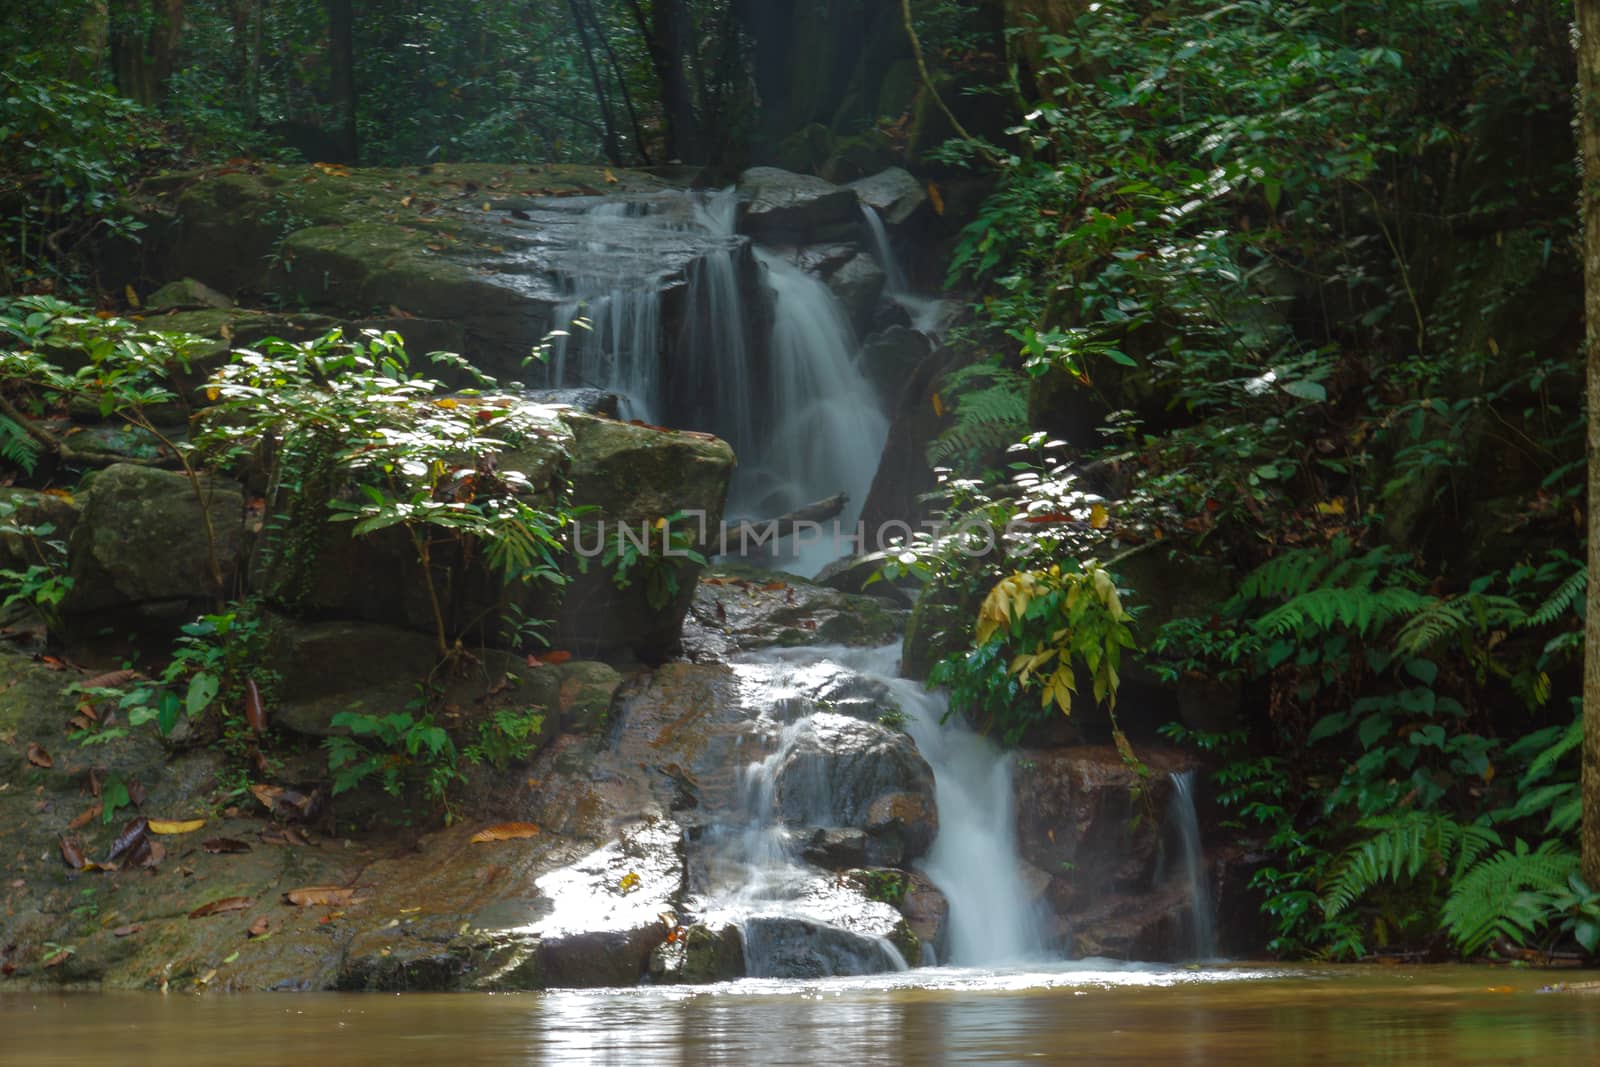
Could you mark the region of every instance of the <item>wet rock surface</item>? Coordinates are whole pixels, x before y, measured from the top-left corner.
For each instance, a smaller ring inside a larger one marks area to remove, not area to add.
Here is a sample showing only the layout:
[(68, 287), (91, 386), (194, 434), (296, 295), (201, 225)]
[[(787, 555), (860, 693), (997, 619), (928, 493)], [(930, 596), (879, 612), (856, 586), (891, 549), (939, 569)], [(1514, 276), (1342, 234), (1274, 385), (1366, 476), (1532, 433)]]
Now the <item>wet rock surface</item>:
[(904, 625), (904, 613), (881, 598), (842, 592), (790, 574), (745, 566), (719, 565), (706, 572), (696, 590), (685, 622), (684, 645), (687, 654), (696, 658), (728, 657), (740, 651), (775, 647), (799, 647), (822, 644), (874, 647), (895, 641)]
[(1050, 914), (1058, 946), (1072, 954), (1148, 960), (1190, 959), (1190, 894), (1182, 880), (1176, 840), (1168, 812), (1173, 801), (1172, 774), (1194, 768), (1193, 756), (1173, 749), (1142, 747), (1137, 752), (1149, 773), (1128, 764), (1113, 746), (1074, 745), (1045, 749), (1023, 749), (1018, 754), (1015, 776), (1019, 852), (1035, 870), (1039, 898)]

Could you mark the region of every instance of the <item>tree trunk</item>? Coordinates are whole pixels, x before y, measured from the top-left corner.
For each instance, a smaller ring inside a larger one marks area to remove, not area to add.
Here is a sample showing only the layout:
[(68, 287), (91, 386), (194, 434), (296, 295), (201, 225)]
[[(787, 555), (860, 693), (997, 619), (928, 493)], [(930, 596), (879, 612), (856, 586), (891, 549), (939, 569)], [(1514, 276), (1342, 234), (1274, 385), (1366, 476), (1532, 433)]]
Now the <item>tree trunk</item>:
[(110, 12), (106, 0), (89, 0), (80, 23), (80, 45), (68, 63), (67, 77), (74, 82), (93, 82), (105, 61), (110, 42)]
[(590, 74), (603, 125), (603, 148), (607, 159), (613, 166), (622, 166), (622, 161), (614, 116), (595, 52), (595, 45), (591, 38), (587, 22), (578, 0), (568, 0), (569, 9), (573, 17), (583, 55)]
[(596, 36), (605, 51), (615, 81), (619, 88), (635, 139), (635, 149), (641, 161), (648, 166), (652, 160), (634, 100), (623, 68), (603, 25), (595, 14), (592, 5), (586, 1), (584, 6)]
[(699, 149), (699, 132), (694, 101), (684, 67), (690, 58), (691, 46), (687, 15), (681, 0), (655, 0), (648, 20), (637, 0), (629, 1), (660, 83), (666, 130), (666, 154), (669, 161), (696, 162)]
[(1577, 0), (1575, 7), (1579, 39), (1580, 148), (1583, 167), (1582, 205), (1584, 226), (1587, 410), (1588, 505), (1587, 517), (1588, 581), (1586, 608), (1583, 704), (1584, 736), (1582, 750), (1582, 871), (1585, 879), (1591, 887), (1600, 887), (1600, 0)]
[(110, 6), (113, 67), (117, 88), (122, 94), (147, 107), (156, 106), (163, 99), (167, 81), (173, 69), (182, 28), (184, 0), (152, 0), (148, 10), (137, 0), (112, 0)]
[(330, 27), (329, 52), (331, 94), (338, 113), (338, 140), (343, 158), (336, 162), (355, 164), (359, 158), (359, 142), (357, 128), (357, 93), (354, 74), (354, 31), (353, 0), (328, 0)]

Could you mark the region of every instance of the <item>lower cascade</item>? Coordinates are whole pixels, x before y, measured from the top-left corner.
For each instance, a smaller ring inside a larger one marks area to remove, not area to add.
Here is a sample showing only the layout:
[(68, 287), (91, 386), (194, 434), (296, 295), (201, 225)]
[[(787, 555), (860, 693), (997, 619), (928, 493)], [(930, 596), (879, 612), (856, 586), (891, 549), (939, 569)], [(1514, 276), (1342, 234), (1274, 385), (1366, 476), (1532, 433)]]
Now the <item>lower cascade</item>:
[[(806, 977), (903, 969), (911, 962), (980, 966), (1020, 962), (1043, 954), (1043, 938), (1017, 855), (1009, 762), (991, 742), (956, 722), (944, 722), (945, 700), (897, 674), (899, 648), (820, 648), (775, 650), (744, 655), (734, 662), (744, 706), (754, 715), (741, 748), (757, 750), (739, 766), (730, 810), (720, 813), (690, 854), (690, 913), (706, 928), (740, 930), (746, 974), (752, 977)], [(908, 860), (948, 902), (948, 918), (936, 943), (915, 942), (918, 959), (906, 960), (900, 911), (874, 895), (877, 865), (891, 866)], [(861, 862), (866, 895), (830, 869), (852, 855)], [(938, 829), (929, 841), (916, 827), (919, 815)], [(918, 810), (925, 797), (934, 810)]]
[(1208, 883), (1208, 871), (1204, 858), (1199, 820), (1195, 800), (1195, 771), (1185, 770), (1172, 774), (1173, 802), (1170, 812), (1178, 842), (1189, 893), (1191, 948), (1193, 958), (1197, 960), (1213, 959), (1218, 955), (1214, 931), (1213, 908)]

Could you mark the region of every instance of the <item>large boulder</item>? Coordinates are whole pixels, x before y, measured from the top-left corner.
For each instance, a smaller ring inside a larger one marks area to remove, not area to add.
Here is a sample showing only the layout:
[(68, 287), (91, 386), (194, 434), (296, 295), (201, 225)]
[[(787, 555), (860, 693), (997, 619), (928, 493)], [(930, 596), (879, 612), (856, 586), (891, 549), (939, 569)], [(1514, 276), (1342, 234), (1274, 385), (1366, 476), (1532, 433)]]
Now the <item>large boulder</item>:
[(741, 229), (766, 241), (790, 240), (802, 243), (811, 243), (853, 234), (857, 219), (857, 197), (855, 192), (811, 175), (798, 174), (772, 167), (753, 167), (740, 175), (739, 188), (744, 205)]
[(892, 643), (903, 629), (904, 614), (882, 598), (838, 591), (789, 574), (764, 571), (748, 566), (719, 565), (706, 572), (696, 589), (684, 633), (685, 646), (703, 655), (726, 655), (740, 650), (830, 644), (867, 648)]
[(885, 287), (886, 277), (884, 270), (870, 254), (862, 252), (850, 258), (827, 277), (826, 283), (844, 310), (847, 317), (858, 334), (869, 326), (874, 310)]
[(664, 540), (671, 531), (688, 530), (700, 548), (719, 526), (735, 460), (728, 444), (707, 434), (668, 431), (573, 413), (564, 418), (573, 435), (569, 468), (572, 505), (593, 510), (581, 522), (576, 547), (587, 568), (568, 567), (569, 582), (555, 629), (558, 645), (589, 656), (627, 650), (648, 661), (657, 661), (678, 650), (683, 619), (694, 597), (700, 565), (685, 557), (662, 565), (671, 567), (676, 588), (664, 604), (651, 604), (647, 576), (636, 573), (627, 588), (617, 586), (612, 571), (599, 563), (604, 549), (626, 537), (649, 540), (654, 556), (664, 557)]
[(81, 514), (69, 541), (69, 572), (74, 585), (61, 606), (67, 637), (80, 640), (106, 629), (134, 628), (162, 640), (177, 626), (204, 610), (213, 610), (230, 591), (240, 565), (244, 534), (244, 499), (238, 484), (204, 476), (192, 479), (180, 473), (132, 464), (115, 464), (95, 475), (81, 499)]
[[(485, 932), (474, 988), (503, 990), (634, 985), (648, 973), (652, 952), (668, 938), (670, 919), (685, 888), (681, 829), (667, 820), (649, 820), (627, 827), (618, 839), (566, 865), (541, 875), (534, 883), (537, 894), (525, 921)], [(501, 924), (509, 918), (502, 908), (488, 911), (488, 921)]]
[(856, 193), (860, 202), (877, 211), (887, 225), (892, 227), (905, 224), (928, 199), (923, 183), (903, 168), (891, 167), (869, 176), (849, 183), (848, 187)]
[(925, 853), (938, 830), (933, 773), (908, 736), (880, 725), (847, 716), (825, 712), (809, 716), (794, 726), (774, 773), (773, 800), (777, 816), (795, 827), (858, 827), (867, 833), (866, 859), (877, 865), (900, 865)]
[(1053, 917), (1059, 943), (1076, 954), (1145, 959), (1183, 959), (1192, 956), (1189, 929), (1191, 903), (1169, 809), (1174, 800), (1173, 773), (1193, 768), (1192, 758), (1176, 750), (1140, 747), (1144, 770), (1132, 765), (1111, 745), (1081, 745), (1019, 751), (1014, 779), (1019, 853), (1038, 875), (1043, 902)]

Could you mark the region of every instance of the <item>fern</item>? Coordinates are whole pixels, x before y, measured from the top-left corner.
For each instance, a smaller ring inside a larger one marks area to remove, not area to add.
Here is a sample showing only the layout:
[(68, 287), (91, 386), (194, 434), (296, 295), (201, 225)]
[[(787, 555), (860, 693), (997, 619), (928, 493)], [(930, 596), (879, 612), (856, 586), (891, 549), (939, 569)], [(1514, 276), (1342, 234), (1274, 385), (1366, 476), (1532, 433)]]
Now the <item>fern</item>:
[(1580, 714), (1549, 746), (1541, 750), (1530, 762), (1519, 784), (1524, 791), (1551, 772), (1565, 755), (1578, 749), (1583, 740), (1583, 721)]
[(1530, 627), (1539, 627), (1554, 623), (1576, 603), (1586, 590), (1587, 582), (1587, 566), (1581, 566), (1556, 588), (1538, 609), (1527, 616), (1522, 625)]
[(1362, 828), (1374, 831), (1370, 837), (1347, 848), (1331, 868), (1322, 899), (1323, 912), (1330, 919), (1345, 911), (1370, 890), (1383, 883), (1398, 884), (1412, 880), (1430, 863), (1441, 875), (1452, 869), (1458, 878), (1489, 849), (1500, 844), (1499, 834), (1485, 826), (1459, 824), (1447, 815), (1434, 812), (1413, 812), (1398, 816), (1385, 816), (1362, 821)]
[[(1027, 379), (1015, 372), (992, 364), (980, 363), (964, 367), (946, 376), (941, 388), (955, 397), (954, 410), (955, 422), (928, 446), (927, 454), (930, 464), (947, 464), (964, 457), (976, 457), (1014, 442), (1027, 429)], [(974, 387), (985, 379), (991, 383), (981, 388)]]
[(1554, 917), (1550, 899), (1566, 887), (1568, 878), (1578, 868), (1578, 856), (1571, 848), (1556, 840), (1547, 840), (1532, 850), (1519, 838), (1511, 851), (1503, 848), (1456, 879), (1440, 914), (1445, 928), (1463, 952), (1475, 954), (1500, 935), (1521, 946)]
[(20, 425), (14, 420), (4, 415), (0, 415), (0, 460), (19, 468), (26, 474), (33, 475), (41, 449), (37, 441)]
[(1337, 625), (1343, 625), (1363, 635), (1373, 630), (1380, 629), (1395, 619), (1419, 611), (1428, 599), (1409, 589), (1394, 587), (1375, 590), (1363, 587), (1323, 587), (1303, 593), (1265, 614), (1254, 623), (1258, 632), (1278, 634), (1303, 631), (1310, 627), (1326, 631)]
[(1405, 656), (1421, 656), (1447, 637), (1487, 629), (1495, 626), (1520, 624), (1524, 618), (1523, 610), (1516, 601), (1508, 597), (1473, 592), (1445, 598), (1426, 597), (1395, 636), (1395, 648)]

